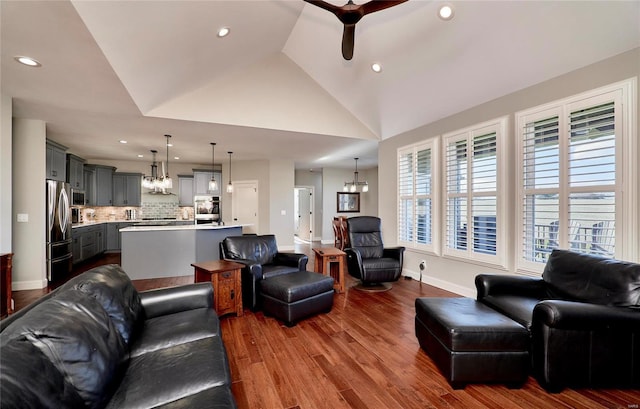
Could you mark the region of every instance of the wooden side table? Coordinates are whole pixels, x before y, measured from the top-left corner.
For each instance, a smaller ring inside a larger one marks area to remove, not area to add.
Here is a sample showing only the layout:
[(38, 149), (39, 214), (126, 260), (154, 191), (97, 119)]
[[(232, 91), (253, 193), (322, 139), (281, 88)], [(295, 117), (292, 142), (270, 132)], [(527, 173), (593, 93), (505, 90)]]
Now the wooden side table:
[(339, 293), (343, 293), (345, 290), (345, 282), (344, 278), (346, 261), (346, 253), (339, 249), (334, 247), (328, 247), (324, 248), (314, 248), (313, 250), (315, 254), (314, 271), (325, 275), (329, 275), (334, 278), (334, 289)]
[(0, 254), (0, 299), (1, 297), (0, 306), (0, 317), (3, 317), (13, 312), (12, 287), (12, 253), (6, 253), (4, 254)]
[(195, 263), (191, 264), (195, 269), (194, 281), (197, 283), (202, 282), (211, 282), (213, 287), (214, 295), (214, 307), (218, 315), (221, 316), (231, 313), (235, 313), (237, 317), (243, 315), (241, 280), (241, 274), (242, 264), (230, 261), (222, 260), (215, 260)]

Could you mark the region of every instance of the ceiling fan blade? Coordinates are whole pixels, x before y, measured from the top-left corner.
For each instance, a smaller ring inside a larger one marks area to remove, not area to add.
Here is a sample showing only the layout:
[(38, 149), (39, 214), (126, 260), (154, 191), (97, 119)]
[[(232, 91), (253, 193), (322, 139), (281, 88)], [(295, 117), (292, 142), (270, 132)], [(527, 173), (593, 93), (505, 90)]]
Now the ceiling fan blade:
[(342, 55), (345, 60), (351, 60), (353, 56), (354, 49), (354, 45), (355, 25), (345, 25), (344, 26), (342, 44)]
[(362, 10), (363, 8), (364, 15), (368, 14), (388, 8), (405, 2), (408, 0), (397, 0), (393, 1), (393, 0), (388, 1), (382, 0), (376, 0), (374, 1), (370, 1), (366, 3), (361, 5)]
[(337, 15), (341, 10), (341, 8), (325, 1), (319, 0), (303, 0), (306, 2), (321, 8), (329, 11)]

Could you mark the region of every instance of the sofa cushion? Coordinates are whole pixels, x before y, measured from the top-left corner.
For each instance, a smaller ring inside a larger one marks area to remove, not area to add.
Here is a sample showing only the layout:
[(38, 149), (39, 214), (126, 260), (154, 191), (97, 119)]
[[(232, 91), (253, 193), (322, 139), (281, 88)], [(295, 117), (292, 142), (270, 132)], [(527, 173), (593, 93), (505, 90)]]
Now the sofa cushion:
[(30, 310), (22, 319), (15, 322), (2, 332), (2, 338), (7, 339), (23, 337), (33, 344), (41, 352), (75, 389), (78, 395), (84, 400), (87, 407), (102, 407), (108, 399), (112, 381), (118, 378), (123, 364), (127, 357), (123, 340), (115, 328), (108, 315), (96, 299), (78, 291), (68, 290)]
[(132, 343), (129, 356), (133, 357), (174, 345), (182, 344), (196, 340), (220, 335), (220, 325), (218, 317), (213, 308), (200, 308), (193, 310), (189, 310), (177, 313), (157, 317), (146, 320), (143, 324), (139, 337)]
[(130, 279), (118, 264), (99, 266), (83, 274), (83, 279), (77, 282), (73, 287), (95, 298), (102, 306), (109, 315), (116, 328), (124, 340), (125, 344), (128, 344), (133, 334), (136, 330), (142, 310), (139, 294), (133, 285)]
[(230, 385), (231, 379), (226, 352), (221, 337), (215, 336), (191, 342), (164, 348), (131, 358), (128, 369), (107, 407), (120, 409), (126, 407), (149, 408), (167, 404), (216, 386)]
[(0, 348), (0, 408), (60, 408), (64, 407), (71, 408), (83, 407), (84, 403), (73, 386), (68, 383), (62, 373), (56, 369), (47, 357), (24, 336), (9, 338), (3, 336)]
[(547, 285), (549, 298), (583, 302), (622, 307), (640, 307), (640, 264), (605, 258), (600, 256), (582, 254), (569, 251), (555, 249), (551, 254), (544, 269), (543, 278)]
[(226, 387), (213, 387), (201, 391), (183, 398), (157, 407), (157, 408), (168, 409), (181, 409), (204, 408), (218, 409), (229, 408), (235, 408), (237, 407), (233, 396), (230, 389)]
[(273, 263), (278, 250), (275, 235), (249, 235), (247, 236), (231, 236), (224, 239), (225, 253), (225, 258), (236, 259), (243, 259), (252, 260), (261, 265), (269, 264)]

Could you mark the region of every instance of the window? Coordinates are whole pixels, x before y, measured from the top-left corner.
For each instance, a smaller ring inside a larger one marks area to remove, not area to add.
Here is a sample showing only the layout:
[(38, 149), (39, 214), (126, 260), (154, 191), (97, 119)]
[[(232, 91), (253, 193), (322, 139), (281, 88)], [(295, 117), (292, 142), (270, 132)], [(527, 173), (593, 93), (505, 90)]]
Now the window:
[(632, 113), (623, 111), (624, 87), (617, 85), (522, 112), (516, 114), (518, 139), (519, 171), (519, 216), (520, 222), (519, 267), (527, 270), (540, 271), (553, 248), (570, 249), (581, 252), (622, 258), (619, 236), (626, 219), (621, 193), (623, 189), (623, 146), (625, 142), (625, 132), (622, 118)]
[(435, 252), (437, 251), (436, 241), (433, 233), (435, 229), (434, 223), (435, 193), (434, 183), (436, 179), (434, 173), (437, 149), (435, 147), (437, 141), (433, 140), (422, 144), (398, 149), (398, 181), (399, 185), (398, 222), (398, 238), (400, 243), (405, 246)]
[(507, 119), (503, 118), (443, 136), (444, 148), (446, 191), (444, 243), (444, 252), (449, 255), (482, 261), (503, 266), (505, 265), (502, 233), (504, 226), (503, 205), (501, 201), (504, 196), (503, 187), (504, 183), (502, 172), (504, 161), (502, 157), (502, 147)]

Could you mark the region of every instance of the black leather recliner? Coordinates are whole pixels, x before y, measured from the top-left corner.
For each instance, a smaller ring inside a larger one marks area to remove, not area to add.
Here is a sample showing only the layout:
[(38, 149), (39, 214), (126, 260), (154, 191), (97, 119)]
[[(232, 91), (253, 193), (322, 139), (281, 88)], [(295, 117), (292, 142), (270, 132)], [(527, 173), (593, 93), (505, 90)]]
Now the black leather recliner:
[(360, 216), (347, 219), (347, 230), (349, 238), (350, 247), (345, 249), (349, 274), (361, 281), (364, 287), (386, 283), (398, 280), (402, 272), (404, 247), (384, 248), (382, 239), (380, 218), (371, 216)]
[(287, 253), (278, 251), (275, 235), (247, 235), (243, 236), (231, 236), (224, 239), (220, 244), (220, 258), (240, 263), (246, 265), (242, 270), (242, 282), (243, 306), (248, 307), (253, 311), (259, 309), (260, 298), (259, 293), (259, 282), (263, 279), (300, 271), (306, 271), (309, 256), (299, 253)]

